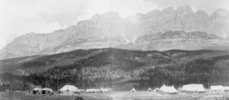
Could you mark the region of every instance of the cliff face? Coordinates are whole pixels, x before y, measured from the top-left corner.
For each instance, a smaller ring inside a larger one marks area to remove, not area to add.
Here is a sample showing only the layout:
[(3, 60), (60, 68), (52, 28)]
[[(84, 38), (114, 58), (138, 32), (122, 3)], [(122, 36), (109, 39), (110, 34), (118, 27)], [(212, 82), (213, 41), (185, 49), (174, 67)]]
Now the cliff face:
[(228, 28), (229, 26), (228, 22), (229, 18), (229, 12), (225, 10), (221, 9), (216, 10), (210, 17), (206, 12), (202, 11), (193, 12), (189, 6), (183, 6), (185, 7), (181, 7), (176, 10), (173, 10), (173, 8), (168, 8), (161, 11), (152, 11), (146, 14), (139, 17), (141, 25), (140, 26), (144, 28), (146, 31), (144, 32), (149, 32), (149, 34), (153, 32), (164, 32), (170, 30), (180, 30), (188, 32), (193, 31), (199, 31), (204, 32), (215, 35), (221, 37), (225, 34), (224, 38), (225, 37), (228, 37), (228, 32), (229, 32)]
[(80, 49), (104, 48), (109, 47), (129, 49), (146, 50), (158, 50), (181, 49), (191, 50), (202, 49), (215, 49), (216, 44), (218, 47), (217, 49), (229, 49), (228, 35), (229, 37), (229, 12), (225, 10), (221, 9), (216, 10), (210, 17), (206, 12), (202, 11), (193, 12), (189, 6), (185, 6), (179, 8), (175, 10), (171, 7), (165, 9), (161, 11), (159, 10), (154, 10), (149, 12), (145, 14), (138, 14), (134, 16), (124, 19), (120, 17), (118, 13), (114, 12), (110, 12), (100, 15), (95, 15), (89, 20), (79, 22), (76, 26), (72, 26), (66, 29), (62, 30), (58, 30), (51, 33), (45, 34), (28, 33), (28, 34), (19, 37), (2, 49), (0, 53), (1, 58), (8, 58), (26, 56), (40, 54), (52, 54)]

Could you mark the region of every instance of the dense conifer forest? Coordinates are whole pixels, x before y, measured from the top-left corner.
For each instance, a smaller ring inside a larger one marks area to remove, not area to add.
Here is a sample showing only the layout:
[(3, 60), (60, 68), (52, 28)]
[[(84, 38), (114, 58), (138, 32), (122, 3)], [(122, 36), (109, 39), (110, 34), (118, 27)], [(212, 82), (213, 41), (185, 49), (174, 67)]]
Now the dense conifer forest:
[(40, 55), (25, 57), (1, 60), (0, 63), (1, 67), (0, 74), (0, 91), (11, 90), (31, 90), (35, 86), (50, 87), (56, 91), (66, 84), (71, 84), (83, 89), (90, 88), (110, 87), (114, 90), (131, 90), (133, 87), (139, 90), (147, 90), (149, 87), (154, 88), (159, 87), (164, 84), (169, 85), (173, 85), (177, 88), (184, 84), (193, 83), (201, 83), (207, 88), (211, 85), (229, 85), (229, 51), (223, 51), (202, 50), (192, 51), (176, 50), (162, 51), (139, 51), (108, 48), (103, 49), (79, 50), (70, 52), (51, 55)]

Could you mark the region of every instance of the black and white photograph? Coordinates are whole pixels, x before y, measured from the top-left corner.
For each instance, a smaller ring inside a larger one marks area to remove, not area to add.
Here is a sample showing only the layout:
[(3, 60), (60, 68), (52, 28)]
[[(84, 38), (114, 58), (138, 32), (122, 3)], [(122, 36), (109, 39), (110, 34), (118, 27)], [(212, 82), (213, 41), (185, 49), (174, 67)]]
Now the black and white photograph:
[(0, 0), (0, 100), (229, 100), (229, 0)]

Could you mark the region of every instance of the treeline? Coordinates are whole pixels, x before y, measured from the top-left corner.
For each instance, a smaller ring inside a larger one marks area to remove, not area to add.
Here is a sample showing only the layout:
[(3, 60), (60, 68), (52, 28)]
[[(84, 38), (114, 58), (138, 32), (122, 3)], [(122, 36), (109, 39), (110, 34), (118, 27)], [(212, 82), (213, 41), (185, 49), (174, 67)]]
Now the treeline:
[(21, 76), (13, 75), (10, 73), (0, 73), (0, 80), (1, 78), (0, 85), (0, 91), (7, 91), (5, 90), (14, 91), (27, 91), (32, 89), (33, 88), (33, 84), (32, 84), (25, 79), (25, 76)]
[[(177, 88), (185, 84), (194, 83), (198, 83), (203, 84), (207, 88), (211, 85), (229, 85), (229, 57), (228, 52), (214, 51), (188, 51), (174, 50), (162, 52), (154, 51), (134, 51), (111, 49), (105, 49), (103, 50), (98, 50), (86, 51), (85, 50), (86, 54), (81, 54), (83, 58), (76, 55), (80, 55), (74, 52), (65, 54), (60, 54), (49, 57), (44, 57), (38, 61), (31, 61), (26, 64), (28, 67), (38, 65), (41, 71), (25, 76), (18, 77), (13, 79), (20, 80), (21, 84), (19, 87), (26, 87), (28, 86), (23, 84), (30, 84), (28, 87), (36, 86), (49, 87), (55, 90), (59, 89), (63, 86), (67, 84), (71, 84), (84, 89), (89, 88), (93, 88), (110, 87), (114, 90), (129, 90), (133, 88), (133, 87), (139, 90), (145, 90), (150, 87), (152, 88), (159, 87), (164, 84), (169, 85), (173, 85)], [(12, 78), (6, 76), (4, 82)], [(9, 87), (9, 82), (4, 84), (4, 87)], [(61, 62), (65, 64), (57, 64)], [(85, 52), (81, 50), (80, 53)], [(69, 64), (66, 62), (71, 62)], [(17, 76), (10, 76), (15, 77)]]

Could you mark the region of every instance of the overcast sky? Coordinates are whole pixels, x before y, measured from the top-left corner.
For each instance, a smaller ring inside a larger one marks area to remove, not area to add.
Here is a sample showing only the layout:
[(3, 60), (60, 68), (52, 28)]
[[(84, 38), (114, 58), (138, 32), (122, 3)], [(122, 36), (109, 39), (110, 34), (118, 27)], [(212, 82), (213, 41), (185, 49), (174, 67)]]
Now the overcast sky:
[(0, 0), (0, 49), (10, 42), (15, 38), (19, 36), (30, 32), (41, 33), (49, 33), (55, 30), (59, 29), (63, 29), (68, 27), (72, 25), (76, 25), (79, 21), (91, 18), (95, 13), (100, 14), (104, 13), (108, 11), (115, 11), (119, 13), (121, 17), (127, 17), (131, 15), (135, 15), (137, 13), (146, 13), (149, 11), (156, 9), (162, 9), (171, 6), (175, 9), (180, 6), (189, 5), (194, 11), (199, 10), (205, 10), (208, 14), (212, 14), (217, 8), (223, 8), (229, 10), (229, 0)]

